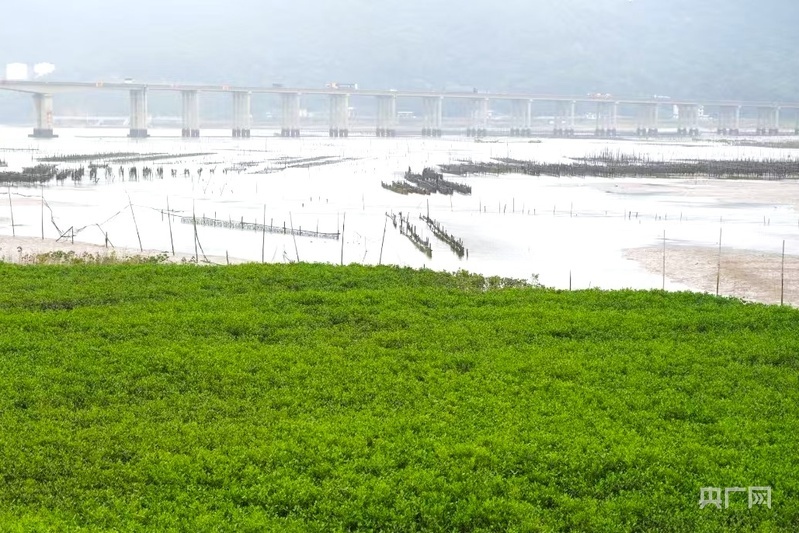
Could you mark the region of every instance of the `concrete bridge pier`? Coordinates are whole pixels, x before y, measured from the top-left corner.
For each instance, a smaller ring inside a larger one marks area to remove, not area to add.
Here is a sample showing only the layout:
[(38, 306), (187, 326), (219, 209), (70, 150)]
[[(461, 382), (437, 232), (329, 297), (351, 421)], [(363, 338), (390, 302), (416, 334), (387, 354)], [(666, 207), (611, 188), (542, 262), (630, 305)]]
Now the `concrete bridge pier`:
[(282, 111), (282, 116), (281, 137), (300, 137), (300, 93), (284, 93), (281, 95)]
[(678, 120), (677, 135), (695, 136), (699, 136), (699, 105), (695, 104), (677, 104)]
[(144, 138), (148, 137), (147, 124), (147, 96), (146, 89), (132, 89), (130, 92), (130, 128), (129, 137), (134, 138)]
[(469, 123), (466, 132), (467, 137), (482, 137), (487, 135), (487, 125), (489, 106), (489, 100), (486, 98), (474, 98), (469, 101), (470, 110)]
[(740, 134), (740, 106), (719, 106), (719, 113), (717, 134), (722, 135), (733, 135), (735, 136)]
[(575, 133), (575, 101), (557, 101), (555, 115), (554, 114), (553, 135), (556, 137), (572, 137)]
[(183, 138), (197, 138), (200, 136), (199, 121), (199, 104), (198, 91), (192, 90), (182, 91), (182, 102), (183, 106), (182, 115), (182, 130), (181, 134)]
[(251, 93), (243, 91), (236, 91), (232, 93), (233, 97), (233, 125), (232, 136), (235, 138), (249, 138), (251, 135)]
[(423, 102), (423, 122), (422, 137), (442, 137), (443, 110), (443, 97), (424, 97)]
[(514, 137), (528, 137), (531, 135), (532, 113), (532, 101), (528, 99), (519, 99), (511, 101), (511, 122), (510, 135)]
[(379, 137), (396, 137), (397, 108), (395, 96), (377, 96), (377, 120), (376, 135)]
[(348, 137), (349, 129), (349, 94), (332, 94), (330, 97), (330, 128), (329, 133), (330, 137)]
[(34, 128), (33, 133), (30, 137), (35, 138), (52, 138), (57, 137), (53, 131), (53, 100), (51, 94), (35, 93), (33, 97), (36, 119), (36, 124)]
[(653, 137), (658, 135), (658, 104), (650, 103), (645, 104), (639, 104), (638, 109), (636, 135), (640, 137)]
[(779, 135), (779, 107), (770, 106), (766, 107), (765, 106), (757, 108), (757, 124), (756, 135)]
[(617, 137), (617, 117), (618, 115), (616, 102), (598, 102), (597, 107), (595, 136), (600, 137)]

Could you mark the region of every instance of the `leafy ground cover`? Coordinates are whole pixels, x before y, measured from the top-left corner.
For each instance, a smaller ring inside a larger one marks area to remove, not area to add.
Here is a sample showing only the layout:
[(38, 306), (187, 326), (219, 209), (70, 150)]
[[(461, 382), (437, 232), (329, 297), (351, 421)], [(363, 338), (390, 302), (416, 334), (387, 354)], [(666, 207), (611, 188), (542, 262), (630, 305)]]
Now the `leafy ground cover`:
[[(148, 264), (0, 266), (0, 531), (799, 531), (799, 311), (689, 293), (564, 291), (516, 286), (487, 290), (483, 278), (395, 268), (341, 267), (301, 264), (212, 267)], [(700, 487), (772, 486), (773, 506), (748, 508), (745, 495), (734, 493), (729, 509), (699, 508)]]

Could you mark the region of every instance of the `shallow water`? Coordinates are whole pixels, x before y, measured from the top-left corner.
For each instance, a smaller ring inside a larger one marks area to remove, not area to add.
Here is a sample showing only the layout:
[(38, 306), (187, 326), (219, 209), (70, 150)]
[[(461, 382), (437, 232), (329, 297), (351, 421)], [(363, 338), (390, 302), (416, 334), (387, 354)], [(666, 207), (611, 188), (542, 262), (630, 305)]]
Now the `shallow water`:
[[(180, 140), (178, 130), (151, 130), (151, 139), (128, 140), (126, 130), (60, 129), (56, 140), (29, 140), (27, 128), (0, 128), (0, 156), (13, 170), (34, 164), (34, 158), (57, 154), (94, 154), (108, 152), (173, 153), (211, 152), (207, 155), (135, 163), (136, 168), (164, 166), (164, 179), (131, 181), (101, 176), (99, 182), (52, 184), (40, 188), (10, 187), (16, 235), (42, 236), (42, 193), (52, 212), (45, 210), (44, 236), (54, 238), (71, 227), (77, 228), (76, 241), (103, 244), (106, 234), (115, 247), (139, 248), (133, 213), (144, 249), (171, 250), (169, 220), (162, 213), (168, 203), (177, 214), (270, 223), (335, 233), (344, 224), (344, 262), (378, 264), (386, 212), (405, 212), (416, 218), (427, 211), (450, 233), (462, 239), (470, 255), (461, 260), (419, 222), (416, 227), (433, 242), (432, 260), (421, 253), (388, 222), (381, 262), (451, 271), (462, 268), (485, 274), (528, 278), (535, 272), (546, 286), (576, 288), (660, 288), (662, 279), (622, 256), (623, 249), (662, 243), (665, 230), (667, 247), (681, 245), (717, 246), (721, 227), (723, 246), (777, 252), (785, 238), (787, 253), (799, 254), (799, 183), (792, 181), (781, 182), (530, 177), (512, 175), (453, 178), (472, 185), (472, 196), (404, 196), (382, 189), (380, 183), (400, 179), (405, 170), (468, 159), (510, 158), (561, 161), (609, 150), (661, 159), (691, 158), (798, 157), (799, 150), (658, 142), (544, 139), (540, 144), (520, 140), (480, 143), (456, 137), (437, 140), (309, 137), (285, 140), (256, 130), (250, 140), (229, 139), (227, 131), (203, 131), (203, 139)], [(277, 262), (296, 259), (339, 263), (342, 242), (296, 237), (270, 234), (199, 226), (199, 241), (205, 255)], [(193, 226), (171, 219), (175, 251), (194, 254)], [(327, 156), (339, 162), (307, 168), (284, 168), (287, 158), (317, 158)], [(0, 234), (11, 235), (11, 211), (7, 200), (0, 202)], [(241, 168), (245, 171), (223, 173), (222, 168)], [(667, 283), (667, 289), (684, 289), (680, 285)]]

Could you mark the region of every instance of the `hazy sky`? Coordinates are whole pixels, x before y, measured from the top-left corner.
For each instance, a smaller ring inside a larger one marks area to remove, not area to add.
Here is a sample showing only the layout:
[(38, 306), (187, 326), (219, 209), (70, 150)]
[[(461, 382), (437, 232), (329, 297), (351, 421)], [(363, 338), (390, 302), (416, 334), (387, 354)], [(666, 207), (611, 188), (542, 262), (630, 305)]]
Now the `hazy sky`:
[(13, 7), (5, 6), (0, 23), (0, 61), (7, 62), (53, 62), (57, 68), (54, 78), (88, 80), (130, 76), (141, 80), (249, 83), (281, 82), (313, 85), (332, 80), (357, 82), (367, 86), (528, 88), (534, 90), (691, 93), (712, 90), (737, 94), (746, 89), (757, 93), (778, 86), (796, 86), (795, 24), (799, 19), (799, 2), (793, 0), (508, 0), (499, 1), (429, 0), (13, 0)]

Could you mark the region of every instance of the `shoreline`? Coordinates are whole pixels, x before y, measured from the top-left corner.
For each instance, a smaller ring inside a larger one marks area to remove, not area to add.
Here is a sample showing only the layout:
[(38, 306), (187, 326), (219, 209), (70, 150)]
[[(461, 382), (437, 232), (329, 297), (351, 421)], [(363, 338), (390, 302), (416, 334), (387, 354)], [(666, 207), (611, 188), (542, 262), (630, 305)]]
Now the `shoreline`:
[[(59, 252), (72, 255), (75, 260), (88, 259), (87, 263), (102, 263), (102, 259), (112, 257), (120, 262), (137, 258), (163, 258), (163, 262), (177, 264), (194, 262), (194, 254), (177, 253), (173, 256), (167, 251), (104, 247), (98, 244), (59, 242), (54, 239), (46, 238), (0, 236), (0, 262), (27, 265), (52, 264), (68, 264), (71, 258), (47, 257), (40, 256)], [(722, 248), (719, 287), (719, 294), (752, 302), (773, 305), (780, 304), (782, 254), (750, 250), (728, 249)], [(686, 286), (693, 292), (715, 294), (718, 269), (718, 247), (689, 246), (677, 245), (666, 249), (666, 277), (669, 281)], [(622, 257), (634, 261), (650, 273), (661, 274), (663, 267), (663, 249), (660, 245), (625, 249)], [(787, 305), (799, 308), (799, 256), (785, 255), (783, 302)], [(200, 260), (199, 265), (229, 265), (249, 263), (253, 261), (213, 256), (207, 256), (208, 261)]]
[[(163, 262), (174, 263), (194, 263), (194, 254), (178, 253), (172, 255), (169, 251), (151, 250), (141, 250), (119, 247), (110, 247), (80, 242), (71, 243), (50, 238), (18, 237), (0, 235), (0, 262), (29, 265), (44, 264), (61, 264), (69, 261), (59, 261), (55, 256), (51, 262), (41, 256), (60, 252), (66, 254), (74, 254), (74, 258), (78, 260), (84, 257), (91, 262), (102, 262), (95, 259), (112, 258), (122, 262), (127, 259), (140, 258), (156, 258), (166, 256)], [(231, 264), (240, 264), (250, 262), (237, 258), (229, 258), (214, 256), (207, 256), (207, 263), (201, 255), (199, 265), (220, 265)]]

